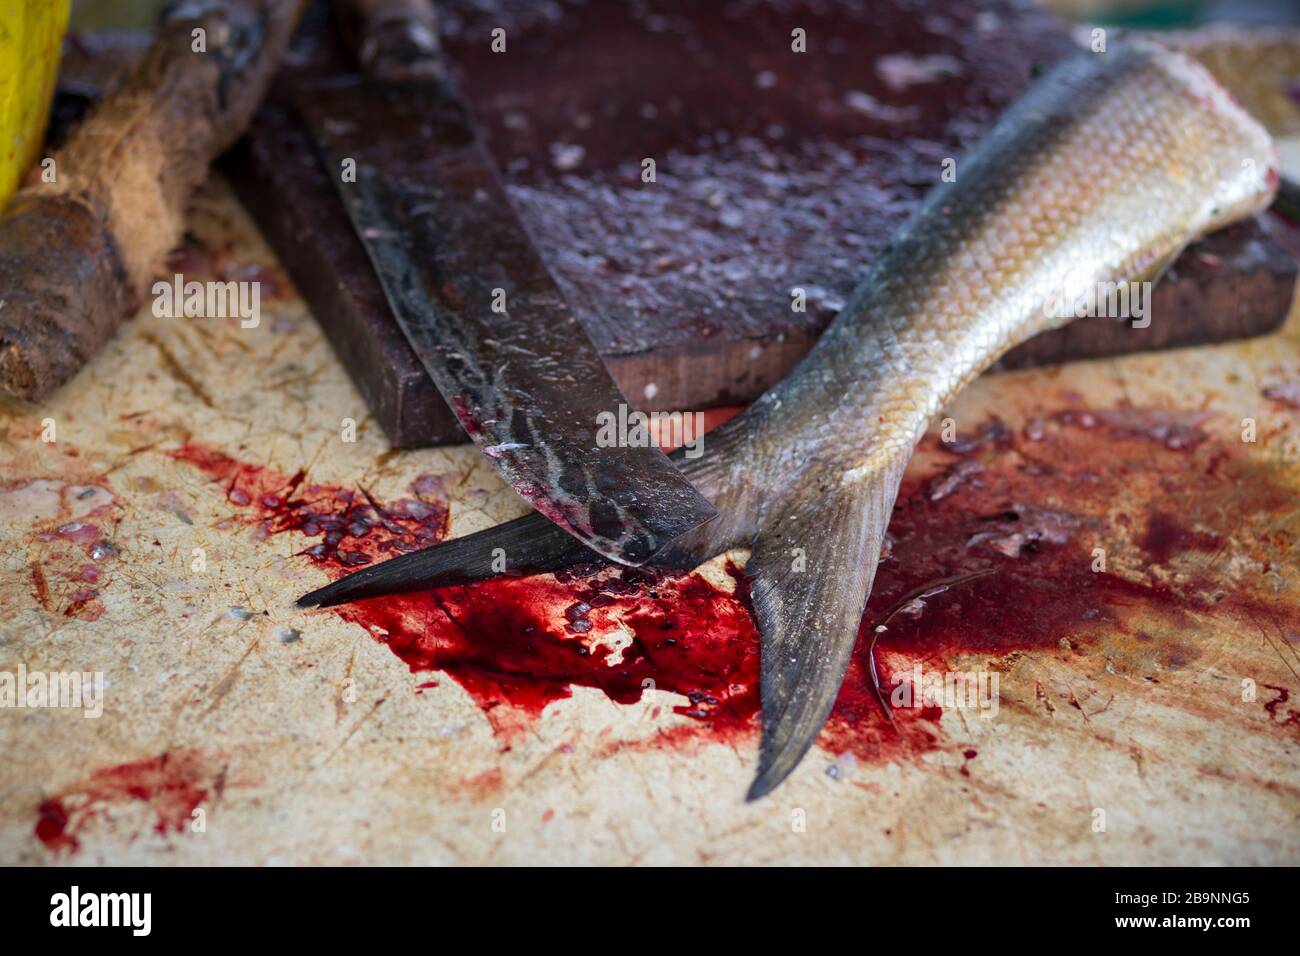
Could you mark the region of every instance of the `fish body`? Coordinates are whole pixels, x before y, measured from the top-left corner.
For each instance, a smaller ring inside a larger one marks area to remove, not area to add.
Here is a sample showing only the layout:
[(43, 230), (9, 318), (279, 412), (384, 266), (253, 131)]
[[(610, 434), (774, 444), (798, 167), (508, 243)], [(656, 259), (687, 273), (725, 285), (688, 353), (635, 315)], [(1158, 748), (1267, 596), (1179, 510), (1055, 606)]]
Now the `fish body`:
[(974, 150), (956, 163), (955, 179), (934, 189), (894, 238), (806, 359), (713, 442), (730, 444), (722, 471), (694, 479), (706, 497), (759, 531), (746, 569), (763, 642), (762, 690), (764, 738), (760, 771), (750, 795), (765, 793), (795, 767), (829, 714), (849, 659), (902, 472), (932, 416), (1003, 353), (1036, 334), (1064, 324), (1100, 285), (1153, 280), (1191, 240), (1266, 206), (1276, 185), (1275, 155), (1267, 134), (1197, 63), (1153, 44), (1139, 42), (1073, 58), (1045, 77), (1016, 102)]
[(1161, 34), (1159, 42), (1187, 55), (1203, 65), (1275, 139), (1300, 136), (1300, 27), (1277, 24), (1248, 25), (1233, 23), (1214, 23), (1191, 30)]
[[(719, 508), (719, 518), (674, 540), (655, 561), (689, 567), (730, 548), (751, 548), (745, 570), (761, 637), (763, 736), (751, 800), (780, 784), (811, 746), (834, 704), (864, 612), (902, 473), (929, 421), (959, 390), (1010, 348), (1073, 317), (1100, 284), (1151, 281), (1190, 241), (1267, 206), (1277, 184), (1276, 154), (1267, 133), (1194, 61), (1150, 42), (1136, 41), (1070, 59), (1037, 81), (914, 212), (799, 367), (741, 414), (707, 436), (703, 457), (677, 466)], [(545, 571), (589, 557), (532, 516), (368, 569), (304, 597), (303, 603), (326, 604), (482, 577), (467, 570), (488, 549), (502, 545), (516, 558), (511, 570)]]

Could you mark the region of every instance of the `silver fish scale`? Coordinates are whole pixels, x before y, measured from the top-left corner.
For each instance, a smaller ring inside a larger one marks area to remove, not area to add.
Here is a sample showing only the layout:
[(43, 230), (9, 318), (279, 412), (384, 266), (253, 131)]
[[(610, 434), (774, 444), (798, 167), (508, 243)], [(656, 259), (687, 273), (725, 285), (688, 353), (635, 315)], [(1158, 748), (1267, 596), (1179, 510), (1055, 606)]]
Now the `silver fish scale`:
[[(744, 442), (777, 467), (769, 478), (802, 461), (821, 470), (835, 466), (851, 476), (870, 476), (876, 464), (909, 454), (930, 418), (966, 384), (1012, 346), (1063, 322), (1045, 313), (1045, 306), (1058, 292), (1082, 292), (1098, 283), (1146, 280), (1192, 239), (1266, 205), (1276, 182), (1276, 158), (1270, 139), (1201, 68), (1181, 55), (1149, 43), (1132, 43), (1103, 54), (1086, 54), (1039, 85), (1009, 111), (976, 150), (958, 162), (955, 182), (937, 187), (898, 234), (802, 366), (760, 400), (761, 413), (734, 426), (755, 432)], [(764, 436), (780, 449), (763, 456)], [(781, 484), (789, 488), (798, 479), (787, 471)], [(740, 459), (736, 467), (753, 468), (755, 461)]]

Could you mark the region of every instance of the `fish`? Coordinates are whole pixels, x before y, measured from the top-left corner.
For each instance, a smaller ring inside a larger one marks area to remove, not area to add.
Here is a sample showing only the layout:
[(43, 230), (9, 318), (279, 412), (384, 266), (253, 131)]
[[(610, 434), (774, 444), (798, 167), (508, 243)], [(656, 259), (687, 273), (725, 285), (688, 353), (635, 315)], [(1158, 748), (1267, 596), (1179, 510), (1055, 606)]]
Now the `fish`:
[(1167, 32), (1159, 36), (1159, 43), (1183, 53), (1203, 65), (1276, 140), (1300, 135), (1300, 27), (1275, 24), (1253, 25), (1219, 22), (1188, 30)]
[(1273, 137), (1279, 151), (1281, 180), (1272, 209), (1293, 222), (1300, 222), (1300, 27), (1277, 24), (1250, 25), (1230, 23), (1213, 23), (1202, 27), (1161, 34), (1160, 42), (1188, 55), (1204, 66)]
[[(701, 457), (673, 461), (720, 512), (716, 519), (672, 541), (652, 563), (688, 569), (724, 551), (749, 548), (744, 570), (760, 637), (761, 736), (758, 765), (746, 799), (759, 799), (785, 780), (812, 746), (836, 699), (869, 597), (903, 471), (933, 417), (1004, 352), (1032, 336), (1067, 323), (1100, 284), (1154, 281), (1192, 240), (1267, 207), (1279, 182), (1276, 152), (1268, 134), (1196, 61), (1151, 41), (1138, 39), (1068, 58), (1040, 77), (929, 193), (873, 263), (844, 306), (797, 368), (739, 415), (708, 434)], [(592, 557), (580, 544), (532, 515), (365, 569), (300, 598), (307, 607), (478, 580), (483, 553), (502, 547), (516, 570), (551, 571)]]

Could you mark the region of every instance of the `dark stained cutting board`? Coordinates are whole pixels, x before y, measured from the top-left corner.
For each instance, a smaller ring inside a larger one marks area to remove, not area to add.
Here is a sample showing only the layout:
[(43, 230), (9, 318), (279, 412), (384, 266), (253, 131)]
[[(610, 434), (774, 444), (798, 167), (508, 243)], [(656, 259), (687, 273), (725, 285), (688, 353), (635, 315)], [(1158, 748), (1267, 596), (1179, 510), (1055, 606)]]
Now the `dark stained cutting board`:
[[(742, 2), (512, 3), (454, 0), (442, 3), (444, 44), (523, 221), (629, 399), (645, 408), (684, 409), (748, 401), (786, 374), (809, 347), (911, 208), (938, 177), (944, 157), (959, 157), (1039, 69), (1072, 49), (1065, 27), (1023, 2), (963, 6), (903, 0), (855, 3)], [(304, 26), (293, 60), (228, 170), (386, 432), (401, 447), (462, 440), (462, 434), (390, 318), (376, 280), (335, 196), (334, 187), (294, 113), (302, 97), (325, 97), (349, 66), (319, 8)], [(1297, 264), (1252, 221), (1195, 245), (1180, 258), (1154, 294), (1151, 328), (1140, 331), (1106, 318), (1086, 319), (1028, 343), (1005, 358), (1004, 368), (1267, 333), (1282, 323), (1294, 288)], [(492, 53), (489, 36), (496, 26), (506, 29), (507, 52)], [(808, 53), (791, 52), (791, 30), (806, 30)], [(791, 289), (807, 291), (807, 312), (791, 310)], [(655, 159), (657, 182), (641, 182), (644, 158)]]

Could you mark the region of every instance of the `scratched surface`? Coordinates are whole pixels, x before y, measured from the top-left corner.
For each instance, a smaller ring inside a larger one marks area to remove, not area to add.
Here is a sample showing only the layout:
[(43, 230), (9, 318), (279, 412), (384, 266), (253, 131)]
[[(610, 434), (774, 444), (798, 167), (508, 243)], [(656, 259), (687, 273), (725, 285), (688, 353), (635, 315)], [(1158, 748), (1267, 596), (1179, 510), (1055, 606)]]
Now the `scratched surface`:
[[(519, 514), (522, 507), (467, 447), (392, 454), (319, 333), (224, 186), (214, 183), (200, 200), (181, 267), (189, 278), (261, 278), (264, 314), (254, 330), (229, 321), (138, 316), (76, 382), (41, 409), (0, 406), (0, 672), (103, 671), (107, 685), (102, 718), (67, 709), (0, 709), (0, 863), (757, 863), (1300, 863), (1300, 624), (1293, 498), (1300, 476), (1300, 315), (1271, 339), (983, 378), (949, 412), (967, 446), (957, 455), (928, 440), (908, 477), (913, 499), (890, 561), (907, 561), (914, 544), (971, 520), (992, 531), (997, 573), (965, 588), (1013, 582), (990, 609), (977, 592), (931, 599), (878, 655), (887, 674), (919, 662), (999, 673), (1001, 709), (993, 720), (951, 707), (884, 721), (878, 712), (843, 701), (830, 730), (785, 787), (753, 806), (741, 802), (756, 759), (752, 711), (736, 710), (724, 734), (717, 714), (668, 690), (649, 690), (638, 699), (590, 678), (527, 699), (527, 672), (484, 680), (482, 667), (417, 673), (366, 617), (294, 610), (291, 600), (339, 569), (304, 552), (324, 540), (318, 527), (275, 525), (277, 487), (366, 490), (401, 527), (387, 541), (434, 533), (445, 505), (455, 535)], [(958, 617), (990, 620), (1080, 574), (1073, 546), (1086, 562), (1099, 545), (1110, 560), (1105, 613), (1063, 618), (1045, 606), (993, 633), (944, 632), (956, 601), (972, 601)], [(720, 560), (679, 588), (741, 610)], [(749, 701), (752, 647), (729, 647), (738, 668), (714, 688), (728, 703)], [(745, 621), (733, 613), (706, 621), (744, 645)], [(1045, 502), (1079, 540), (1056, 545)], [(533, 638), (518, 634), (509, 660), (528, 662)], [(1019, 540), (1007, 514), (1047, 534)], [(1255, 419), (1258, 441), (1241, 442), (1241, 419)], [(356, 442), (340, 440), (346, 418), (358, 422)]]

